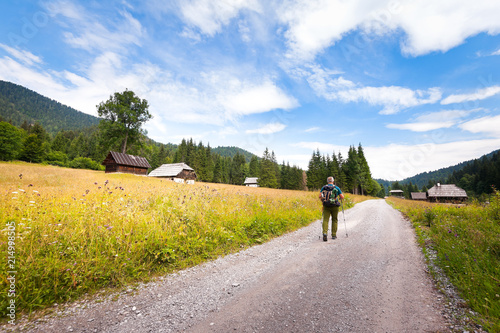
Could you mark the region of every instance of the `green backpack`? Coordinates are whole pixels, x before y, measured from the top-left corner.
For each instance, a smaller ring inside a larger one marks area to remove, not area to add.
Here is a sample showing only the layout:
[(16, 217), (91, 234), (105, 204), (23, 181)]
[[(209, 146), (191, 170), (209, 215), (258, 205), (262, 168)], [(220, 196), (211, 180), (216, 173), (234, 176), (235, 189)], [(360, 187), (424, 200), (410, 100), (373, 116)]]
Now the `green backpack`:
[(323, 206), (326, 207), (333, 207), (337, 206), (337, 207), (341, 205), (338, 199), (340, 192), (337, 186), (332, 185), (328, 185), (323, 187), (322, 196)]

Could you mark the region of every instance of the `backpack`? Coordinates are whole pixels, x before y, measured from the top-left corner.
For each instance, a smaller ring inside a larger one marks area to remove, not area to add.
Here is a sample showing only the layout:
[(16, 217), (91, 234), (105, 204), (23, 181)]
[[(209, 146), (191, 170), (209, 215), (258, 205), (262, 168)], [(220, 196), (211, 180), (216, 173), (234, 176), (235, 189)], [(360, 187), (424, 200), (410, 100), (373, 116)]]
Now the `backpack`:
[(337, 186), (333, 185), (327, 185), (323, 187), (323, 191), (321, 192), (323, 205), (325, 207), (333, 207), (337, 206), (337, 207), (341, 205), (338, 199), (340, 192)]

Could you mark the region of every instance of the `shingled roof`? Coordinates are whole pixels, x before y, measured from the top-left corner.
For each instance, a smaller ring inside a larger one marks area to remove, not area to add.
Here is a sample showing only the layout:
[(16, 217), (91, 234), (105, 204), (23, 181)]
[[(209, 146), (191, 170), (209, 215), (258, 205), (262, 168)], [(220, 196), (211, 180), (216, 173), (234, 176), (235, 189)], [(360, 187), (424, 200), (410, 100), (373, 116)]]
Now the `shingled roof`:
[(460, 188), (453, 184), (437, 184), (427, 191), (428, 197), (445, 198), (467, 198), (467, 196), (466, 191)]
[(173, 164), (164, 164), (159, 167), (156, 169), (150, 172), (148, 176), (155, 177), (174, 177), (178, 175), (182, 170), (194, 171), (195, 170), (187, 165), (188, 164), (182, 163), (175, 163)]
[(136, 156), (127, 154), (110, 151), (108, 155), (108, 156), (102, 164), (106, 164), (110, 155), (117, 165), (122, 165), (135, 167), (146, 168), (151, 168), (151, 167), (149, 163), (145, 157)]
[(425, 192), (411, 192), (411, 198), (414, 200), (426, 200), (427, 198), (427, 193)]

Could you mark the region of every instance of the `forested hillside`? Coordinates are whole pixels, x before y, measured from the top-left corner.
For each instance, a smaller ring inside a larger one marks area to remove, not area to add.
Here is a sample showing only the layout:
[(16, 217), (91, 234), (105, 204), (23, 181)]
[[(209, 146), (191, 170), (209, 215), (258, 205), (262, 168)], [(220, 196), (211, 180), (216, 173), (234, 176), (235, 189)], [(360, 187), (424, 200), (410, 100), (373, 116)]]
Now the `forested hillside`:
[(247, 151), (241, 148), (232, 146), (218, 146), (220, 147), (213, 148), (212, 151), (213, 152), (222, 156), (226, 157), (230, 157), (232, 158), (238, 154), (243, 155), (245, 158), (246, 162), (250, 162), (250, 161), (254, 155), (254, 154)]
[(23, 123), (28, 124), (33, 124), (37, 122), (42, 125), (47, 133), (54, 134), (62, 130), (81, 130), (99, 124), (99, 118), (81, 112), (39, 94), (22, 86), (8, 82), (0, 80), (0, 119), (11, 123), (15, 126), (21, 126)]
[(444, 168), (431, 172), (427, 172), (399, 181), (394, 182), (379, 180), (377, 181), (388, 190), (403, 190), (404, 196), (409, 199), (411, 192), (426, 191), (437, 183), (450, 184), (455, 184), (465, 190), (469, 197), (483, 198), (494, 192), (493, 187), (500, 188), (500, 150), (496, 150), (477, 159), (466, 161), (450, 167)]

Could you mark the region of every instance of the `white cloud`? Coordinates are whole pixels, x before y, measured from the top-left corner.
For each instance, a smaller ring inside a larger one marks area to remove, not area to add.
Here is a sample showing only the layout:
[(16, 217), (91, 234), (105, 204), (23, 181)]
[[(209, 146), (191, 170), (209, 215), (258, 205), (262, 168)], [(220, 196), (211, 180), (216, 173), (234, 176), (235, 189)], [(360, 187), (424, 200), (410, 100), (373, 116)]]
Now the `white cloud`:
[(462, 110), (445, 110), (437, 112), (430, 113), (418, 116), (414, 122), (401, 124), (390, 124), (386, 125), (387, 128), (404, 130), (408, 130), (416, 132), (424, 132), (438, 129), (443, 128), (449, 128), (453, 126), (457, 123), (459, 119), (465, 117), (474, 112), (479, 111), (479, 109), (469, 110), (470, 111)]
[(337, 93), (339, 100), (346, 102), (355, 102), (364, 101), (372, 105), (380, 105), (384, 108), (379, 112), (386, 115), (398, 113), (402, 109), (425, 104), (432, 104), (437, 102), (441, 97), (441, 93), (439, 88), (430, 88), (426, 91), (422, 90), (412, 90), (407, 88), (395, 86), (391, 86), (389, 87), (366, 87), (341, 91)]
[(443, 128), (447, 128), (451, 127), (456, 123), (454, 122), (415, 122), (417, 123), (395, 124), (389, 124), (385, 127), (392, 129), (408, 130), (416, 132), (424, 132), (438, 129)]
[(322, 131), (320, 127), (313, 127), (309, 128), (303, 131), (309, 133), (314, 133)]
[(498, 50), (493, 52), (491, 55), (500, 55), (500, 49), (498, 49)]
[(261, 10), (259, 2), (256, 0), (247, 1), (243, 0), (228, 0), (222, 1), (200, 0), (192, 0), (190, 1), (179, 1), (182, 17), (187, 23), (198, 28), (204, 35), (212, 36), (221, 31), (222, 27), (228, 24), (233, 18), (237, 17), (240, 11), (247, 9), (259, 12)]
[(379, 113), (387, 115), (398, 113), (400, 110), (425, 104), (433, 104), (440, 100), (442, 95), (440, 89), (435, 87), (424, 90), (414, 90), (398, 86), (364, 87), (340, 76), (342, 72), (323, 68), (317, 65), (312, 65), (308, 64), (301, 68), (290, 69), (291, 73), (296, 76), (305, 78), (318, 96), (326, 98), (328, 100), (338, 100), (345, 103), (352, 102), (365, 102), (371, 105), (384, 107)]
[(500, 115), (496, 116), (490, 116), (484, 117), (469, 121), (460, 125), (459, 127), (467, 131), (474, 133), (485, 133), (491, 135), (495, 137), (500, 137)]
[(271, 134), (276, 133), (282, 131), (287, 127), (284, 124), (277, 122), (274, 123), (271, 123), (264, 125), (259, 128), (255, 129), (250, 129), (245, 131), (246, 134)]
[(140, 22), (129, 13), (125, 11), (119, 12), (119, 20), (115, 20), (109, 17), (104, 18), (96, 16), (95, 12), (90, 13), (83, 7), (68, 1), (60, 0), (51, 2), (46, 4), (46, 8), (52, 17), (60, 19), (60, 25), (66, 30), (63, 34), (66, 43), (75, 48), (83, 49), (90, 52), (95, 51), (100, 52), (119, 51), (123, 53), (128, 51), (127, 46), (133, 44), (140, 46), (145, 35), (145, 31)]
[(335, 0), (298, 0), (286, 2), (277, 9), (277, 15), (287, 27), (285, 35), (288, 41), (289, 52), (288, 57), (299, 61), (311, 60), (322, 51), (338, 42), (351, 31), (359, 30), (363, 33), (371, 33), (380, 35), (393, 32), (403, 31), (404, 35), (401, 45), (403, 54), (415, 56), (426, 54), (435, 51), (445, 52), (450, 49), (463, 43), (467, 38), (483, 32), (493, 35), (500, 33), (500, 21), (498, 17), (500, 6), (499, 1), (481, 0), (472, 2), (468, 0), (445, 0), (441, 1), (425, 0), (418, 1), (404, 0), (395, 1), (385, 0), (377, 1), (355, 0), (351, 1)]
[(273, 82), (267, 80), (255, 85), (242, 82), (234, 82), (234, 83), (229, 91), (220, 91), (218, 94), (223, 106), (230, 114), (239, 115), (245, 115), (265, 112), (276, 109), (283, 109), (288, 110), (296, 107), (299, 105), (297, 100), (289, 96), (282, 90), (276, 86)]
[(442, 100), (441, 104), (445, 105), (449, 104), (466, 102), (478, 100), (483, 100), (496, 95), (500, 93), (500, 86), (493, 86), (481, 89), (480, 89), (475, 92), (471, 94), (461, 94), (451, 95)]
[(2, 48), (9, 54), (25, 64), (29, 66), (31, 66), (35, 64), (41, 64), (42, 62), (41, 58), (35, 55), (28, 51), (23, 50), (19, 50), (0, 43), (0, 48)]

